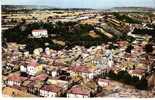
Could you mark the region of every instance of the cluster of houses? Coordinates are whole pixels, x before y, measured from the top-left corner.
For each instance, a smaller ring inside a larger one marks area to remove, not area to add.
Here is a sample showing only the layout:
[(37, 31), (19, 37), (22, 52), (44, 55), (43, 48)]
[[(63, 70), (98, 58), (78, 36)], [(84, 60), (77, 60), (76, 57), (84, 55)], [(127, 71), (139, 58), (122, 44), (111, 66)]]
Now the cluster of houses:
[[(127, 41), (122, 41), (120, 40), (113, 44), (119, 48), (115, 50), (108, 48), (110, 44), (103, 44), (99, 46), (93, 46), (88, 49), (82, 46), (76, 46), (70, 50), (63, 49), (58, 51), (46, 48), (44, 53), (42, 48), (35, 49), (33, 54), (29, 54), (27, 51), (22, 53), (18, 49), (17, 44), (10, 44), (13, 45), (3, 52), (11, 52), (4, 56), (8, 59), (12, 58), (6, 66), (11, 65), (13, 68), (18, 66), (20, 74), (16, 72), (8, 75), (4, 83), (7, 86), (20, 89), (38, 96), (45, 97), (58, 97), (62, 96), (69, 97), (84, 97), (82, 98), (94, 96), (100, 92), (98, 87), (106, 87), (112, 83), (107, 79), (102, 79), (98, 77), (94, 81), (95, 77), (103, 73), (107, 73), (107, 71), (114, 70), (115, 74), (121, 70), (127, 70), (131, 76), (136, 76), (140, 79), (142, 78), (149, 67), (149, 63), (146, 58), (145, 53), (143, 49), (146, 43), (141, 42), (137, 42), (138, 40), (132, 44), (133, 48), (130, 53), (126, 53), (126, 49), (129, 44)], [(47, 30), (35, 30), (31, 32), (35, 38), (46, 37), (47, 33)], [(95, 82), (93, 86), (86, 84), (91, 81)], [(150, 61), (154, 61), (153, 57)]]
[[(90, 69), (83, 66), (78, 68), (77, 67), (69, 69), (58, 71), (58, 70), (53, 72), (55, 72), (55, 75), (50, 75), (44, 72), (46, 71), (42, 70), (42, 72), (34, 73), (34, 70), (37, 70), (31, 67), (38, 67), (35, 65), (27, 66), (27, 73), (23, 73), (23, 70), (20, 71), (20, 73), (13, 73), (9, 75), (8, 76), (6, 80), (4, 80), (4, 84), (7, 86), (14, 88), (19, 89), (26, 92), (31, 93), (38, 96), (43, 97), (59, 97), (63, 96), (68, 97), (83, 97), (83, 98), (92, 96), (91, 95), (91, 93), (97, 93), (97, 88), (96, 86), (93, 90), (89, 87), (87, 87), (86, 83), (91, 80), (92, 80), (94, 70), (91, 71)], [(98, 83), (101, 87), (109, 85), (109, 81), (101, 79), (99, 79), (95, 85), (98, 86)], [(77, 77), (79, 76), (75, 76), (74, 77), (75, 73), (79, 75), (83, 74), (82, 75), (83, 78), (79, 80), (74, 79), (72, 78)], [(71, 77), (69, 78), (62, 78), (63, 75), (64, 76)], [(67, 76), (66, 72), (67, 73), (70, 74)], [(62, 76), (62, 72), (62, 71), (64, 71)], [(89, 80), (85, 80), (85, 78), (87, 79)], [(28, 70), (31, 69), (31, 71)], [(65, 71), (69, 70), (68, 71), (68, 72)], [(83, 69), (78, 69), (81, 68)], [(26, 76), (24, 75), (27, 74)], [(33, 60), (32, 62), (34, 62)]]
[[(97, 90), (97, 86), (101, 86), (101, 87), (105, 86), (109, 84), (109, 82), (105, 80), (98, 80), (95, 84), (96, 88), (92, 89), (86, 85), (87, 81), (93, 80), (95, 76), (105, 71), (109, 68), (107, 63), (107, 67), (96, 67), (96, 65), (91, 61), (88, 63), (86, 59), (89, 58), (89, 52), (94, 51), (93, 53), (98, 50), (102, 48), (101, 47), (93, 48), (91, 48), (88, 50), (82, 47), (78, 46), (77, 46), (70, 51), (57, 51), (46, 48), (45, 52), (40, 53), (42, 52), (37, 51), (36, 52), (39, 52), (40, 55), (35, 55), (35, 53), (33, 55), (29, 54), (25, 55), (24, 54), (20, 57), (13, 55), (16, 57), (16, 61), (18, 61), (19, 71), (19, 72), (12, 73), (8, 75), (4, 82), (5, 85), (10, 87), (15, 88), (43, 97), (54, 97), (67, 95), (65, 96), (70, 97), (89, 97), (93, 95), (98, 93)], [(67, 58), (68, 60), (73, 62), (68, 66), (66, 66), (64, 62)], [(79, 61), (79, 59), (85, 60), (80, 63), (78, 64), (74, 62)], [(83, 87), (87, 88), (88, 89), (83, 89)], [(18, 48), (16, 52), (20, 52), (18, 50)], [(91, 58), (95, 59), (95, 56)], [(83, 52), (84, 49), (86, 53)], [(70, 55), (69, 59), (67, 57)], [(78, 56), (81, 55), (81, 57)]]

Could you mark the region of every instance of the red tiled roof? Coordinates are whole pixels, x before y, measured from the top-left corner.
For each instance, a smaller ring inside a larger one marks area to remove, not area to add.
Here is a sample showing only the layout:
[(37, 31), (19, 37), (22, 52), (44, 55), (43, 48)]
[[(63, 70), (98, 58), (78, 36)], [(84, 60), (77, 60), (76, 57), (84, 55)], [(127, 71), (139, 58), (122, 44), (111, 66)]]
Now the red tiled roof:
[(50, 58), (50, 55), (45, 54), (41, 55), (46, 58)]
[(104, 67), (102, 68), (98, 68), (102, 71), (106, 71), (115, 70), (117, 68), (113, 67)]
[(26, 86), (29, 88), (36, 88), (40, 89), (43, 85), (43, 82), (36, 81), (32, 81)]
[(40, 74), (40, 75), (33, 77), (30, 78), (30, 80), (38, 80), (43, 81), (49, 76), (46, 74)]
[(48, 31), (45, 29), (35, 29), (31, 31), (33, 32), (37, 32), (44, 31)]
[(31, 60), (30, 64), (29, 65), (29, 66), (36, 67), (37, 65), (37, 60), (33, 60), (35, 59)]
[(12, 61), (11, 63), (14, 65), (19, 64), (21, 63), (18, 61)]
[(143, 69), (134, 69), (136, 70), (132, 70), (132, 74), (142, 74), (146, 71)]
[(31, 81), (27, 86), (29, 88), (33, 88), (36, 83), (35, 81)]
[(23, 81), (27, 79), (26, 77), (22, 77), (18, 74), (16, 74), (9, 76), (7, 79), (10, 81)]
[(9, 87), (14, 88), (20, 90), (22, 90), (24, 88), (20, 86), (14, 84), (13, 86), (9, 86)]
[(69, 90), (68, 89), (68, 93), (70, 93), (80, 95), (89, 95), (90, 93), (91, 92), (85, 89), (81, 89), (83, 88), (80, 86), (75, 86), (73, 87)]
[(71, 70), (67, 67), (63, 67), (65, 68), (62, 68), (62, 70), (67, 71)]
[(100, 79), (98, 81), (100, 82), (104, 82), (109, 83), (110, 81), (110, 80), (98, 78)]
[(45, 85), (40, 89), (43, 90), (50, 91), (56, 93), (60, 91), (61, 91), (62, 88), (54, 84), (49, 84), (51, 85)]
[(55, 62), (54, 60), (53, 65), (56, 66), (64, 66), (64, 63), (59, 62)]
[(80, 72), (89, 73), (93, 71), (90, 67), (82, 66), (76, 66), (69, 69), (75, 72)]

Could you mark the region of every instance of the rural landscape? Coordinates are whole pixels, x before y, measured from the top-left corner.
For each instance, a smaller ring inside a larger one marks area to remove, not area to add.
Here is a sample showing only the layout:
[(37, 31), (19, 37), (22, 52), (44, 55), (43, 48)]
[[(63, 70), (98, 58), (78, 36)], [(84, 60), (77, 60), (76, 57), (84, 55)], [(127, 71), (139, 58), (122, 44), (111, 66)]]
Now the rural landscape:
[(2, 20), (2, 92), (3, 96), (20, 97), (51, 97), (74, 98), (83, 98), (106, 97), (126, 97), (151, 98), (155, 97), (155, 8), (143, 7), (115, 7), (107, 9), (79, 8), (61, 8), (45, 6), (31, 5), (2, 5), (2, 12), (1, 16)]

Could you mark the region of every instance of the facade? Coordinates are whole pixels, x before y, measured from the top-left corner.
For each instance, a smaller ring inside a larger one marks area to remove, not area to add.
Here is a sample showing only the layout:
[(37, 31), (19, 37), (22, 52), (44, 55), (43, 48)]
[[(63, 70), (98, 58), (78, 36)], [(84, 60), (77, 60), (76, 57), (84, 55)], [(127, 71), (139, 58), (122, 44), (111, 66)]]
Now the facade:
[(142, 78), (144, 74), (144, 70), (138, 69), (134, 69), (136, 70), (130, 70), (129, 73), (131, 76), (137, 76), (140, 80)]
[(27, 79), (26, 77), (21, 77), (20, 75), (16, 74), (14, 75), (12, 75), (8, 77), (5, 83), (10, 86), (15, 86), (13, 85), (17, 86), (20, 86), (23, 81)]
[(48, 37), (48, 33), (47, 30), (43, 29), (40, 30), (40, 29), (36, 30), (32, 30), (32, 36), (35, 38)]
[(58, 93), (61, 93), (62, 88), (58, 86), (53, 84), (48, 84), (50, 85), (45, 85), (41, 88), (39, 92), (40, 94), (40, 96), (45, 97), (56, 97), (60, 94)]
[(68, 81), (65, 81), (57, 79), (49, 79), (48, 78), (47, 83), (51, 84), (56, 85), (63, 88), (65, 90), (67, 90), (69, 83)]
[(40, 88), (43, 86), (44, 82), (42, 81), (30, 81), (32, 82), (28, 82), (30, 83), (26, 85), (28, 86), (26, 86), (28, 91), (29, 92), (36, 95), (39, 95)]
[(109, 86), (110, 85), (110, 81), (106, 79), (99, 79), (98, 82), (99, 85), (102, 86)]
[(43, 67), (40, 63), (40, 66), (37, 62), (37, 60), (32, 60), (31, 62), (27, 67), (27, 72), (28, 74), (33, 76), (37, 74), (42, 71)]
[(95, 68), (88, 67), (84, 66), (74, 66), (76, 67), (72, 67), (70, 70), (70, 74), (74, 76), (76, 76), (78, 74), (87, 79), (91, 79), (96, 75), (98, 74)]
[(21, 64), (20, 69), (21, 76), (27, 76), (27, 69), (26, 65), (22, 65)]
[(53, 77), (56, 77), (58, 73), (57, 74), (57, 69), (53, 68), (47, 68), (45, 69), (47, 74)]

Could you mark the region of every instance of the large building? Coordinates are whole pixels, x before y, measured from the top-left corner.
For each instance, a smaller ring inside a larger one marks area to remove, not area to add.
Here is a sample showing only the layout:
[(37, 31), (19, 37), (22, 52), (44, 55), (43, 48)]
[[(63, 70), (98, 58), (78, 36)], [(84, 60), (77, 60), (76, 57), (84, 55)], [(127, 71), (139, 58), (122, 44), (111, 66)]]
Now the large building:
[(32, 30), (32, 36), (35, 38), (48, 37), (48, 31), (45, 29), (34, 29), (36, 30)]

